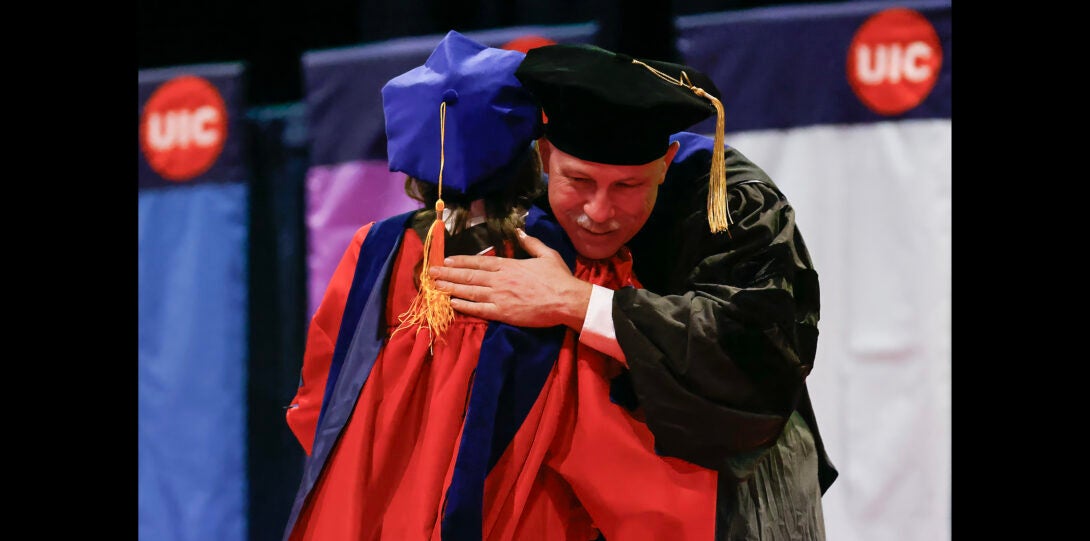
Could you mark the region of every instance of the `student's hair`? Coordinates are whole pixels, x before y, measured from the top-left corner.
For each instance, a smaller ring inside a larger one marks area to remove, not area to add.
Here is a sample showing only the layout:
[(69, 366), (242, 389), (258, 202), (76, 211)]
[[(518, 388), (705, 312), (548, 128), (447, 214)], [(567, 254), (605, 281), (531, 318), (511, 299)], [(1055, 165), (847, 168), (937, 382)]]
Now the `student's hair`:
[[(495, 191), (483, 197), (486, 213), (486, 226), (489, 240), (499, 251), (507, 240), (514, 246), (518, 246), (515, 229), (523, 227), (525, 215), (535, 200), (543, 194), (545, 190), (540, 157), (535, 147), (527, 152), (504, 189)], [(469, 210), (472, 199), (459, 191), (444, 187), (443, 198), (445, 207), (451, 210), (453, 221), (452, 235), (464, 231), (470, 217)], [(410, 198), (424, 203), (425, 212), (434, 219), (434, 206), (438, 198), (438, 186), (407, 175), (405, 183), (405, 192)]]

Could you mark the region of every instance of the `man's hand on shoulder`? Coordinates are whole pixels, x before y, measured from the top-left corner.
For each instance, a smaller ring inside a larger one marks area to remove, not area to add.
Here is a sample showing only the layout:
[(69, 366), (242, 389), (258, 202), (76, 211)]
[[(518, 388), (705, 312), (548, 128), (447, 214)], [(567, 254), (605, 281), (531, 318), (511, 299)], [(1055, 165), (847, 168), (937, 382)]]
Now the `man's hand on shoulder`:
[(520, 230), (519, 237), (522, 246), (533, 258), (520, 260), (487, 256), (454, 256), (446, 258), (442, 267), (431, 267), (430, 271), (440, 289), (451, 294), (453, 309), (473, 316), (525, 327), (545, 327), (565, 325), (577, 331), (581, 330), (593, 286), (573, 276), (558, 252)]

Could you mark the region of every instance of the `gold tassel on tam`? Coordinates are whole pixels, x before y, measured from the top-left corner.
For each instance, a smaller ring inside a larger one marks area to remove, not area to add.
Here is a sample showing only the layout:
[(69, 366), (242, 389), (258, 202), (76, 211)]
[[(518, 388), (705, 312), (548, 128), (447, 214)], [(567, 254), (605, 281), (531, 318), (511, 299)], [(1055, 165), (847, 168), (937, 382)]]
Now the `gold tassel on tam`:
[(709, 189), (707, 201), (707, 208), (709, 225), (712, 233), (727, 231), (728, 237), (730, 236), (728, 225), (732, 223), (728, 208), (724, 151), (722, 151), (724, 143), (724, 111), (720, 101), (700, 88), (690, 86), (695, 93), (710, 100), (717, 110), (716, 132), (714, 138), (713, 148), (718, 150), (713, 152), (709, 183)]
[(446, 102), (441, 102), (440, 107), (441, 130), (440, 163), (438, 182), (438, 199), (435, 205), (435, 218), (425, 238), (423, 249), (423, 257), (419, 279), (418, 292), (407, 311), (399, 316), (400, 325), (395, 332), (414, 326), (418, 326), (417, 332), (428, 328), (433, 344), (436, 337), (441, 339), (454, 318), (454, 312), (451, 306), (449, 294), (439, 290), (429, 272), (431, 266), (441, 266), (445, 256), (445, 224), (443, 220), (444, 204), (442, 197), (442, 177), (445, 160), (443, 149), (445, 142), (445, 122)]
[(728, 226), (733, 224), (729, 213), (726, 181), (725, 160), (723, 151), (725, 124), (725, 115), (723, 107), (719, 100), (701, 88), (694, 86), (690, 81), (686, 73), (682, 70), (680, 77), (676, 79), (643, 62), (633, 59), (633, 63), (643, 66), (659, 77), (674, 84), (687, 87), (699, 96), (708, 99), (716, 109), (717, 113), (716, 128), (714, 138), (714, 149), (710, 173), (707, 206), (708, 222), (712, 233), (726, 231), (728, 236), (731, 237)]

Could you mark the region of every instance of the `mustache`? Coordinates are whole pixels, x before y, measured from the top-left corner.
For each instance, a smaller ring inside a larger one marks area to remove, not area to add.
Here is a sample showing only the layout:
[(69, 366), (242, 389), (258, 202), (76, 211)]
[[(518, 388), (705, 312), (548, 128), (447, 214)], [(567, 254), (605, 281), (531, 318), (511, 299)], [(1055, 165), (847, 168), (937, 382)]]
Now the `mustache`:
[(584, 213), (579, 213), (578, 215), (574, 214), (571, 216), (578, 225), (594, 233), (601, 234), (613, 232), (621, 228), (621, 223), (614, 218), (602, 223), (596, 222)]

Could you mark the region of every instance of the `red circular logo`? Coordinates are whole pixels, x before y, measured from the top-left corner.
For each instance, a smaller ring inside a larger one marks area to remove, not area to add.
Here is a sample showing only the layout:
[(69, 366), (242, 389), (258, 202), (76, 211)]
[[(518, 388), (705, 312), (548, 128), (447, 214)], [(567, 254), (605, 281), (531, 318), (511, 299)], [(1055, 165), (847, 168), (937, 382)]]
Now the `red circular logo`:
[(853, 91), (868, 108), (882, 115), (896, 115), (911, 109), (923, 101), (932, 90), (938, 77), (942, 61), (942, 47), (933, 25), (919, 12), (905, 8), (891, 8), (871, 16), (857, 31), (849, 48), (847, 62), (847, 77)]
[(526, 53), (531, 49), (544, 46), (556, 44), (557, 42), (549, 38), (534, 34), (529, 34), (517, 37), (507, 42), (501, 46), (502, 49), (513, 50)]
[[(501, 46), (502, 49), (512, 50), (521, 52), (525, 54), (530, 50), (539, 47), (557, 44), (556, 40), (535, 34), (528, 34), (514, 38)], [(547, 123), (547, 117), (543, 110), (541, 114), (543, 123)]]
[(207, 171), (221, 154), (227, 135), (227, 114), (224, 101), (216, 87), (204, 78), (193, 76), (180, 76), (164, 83), (154, 91), (144, 106), (141, 116), (139, 130), (140, 146), (151, 168), (168, 180), (180, 182), (189, 180)]

